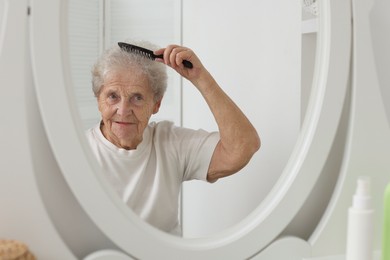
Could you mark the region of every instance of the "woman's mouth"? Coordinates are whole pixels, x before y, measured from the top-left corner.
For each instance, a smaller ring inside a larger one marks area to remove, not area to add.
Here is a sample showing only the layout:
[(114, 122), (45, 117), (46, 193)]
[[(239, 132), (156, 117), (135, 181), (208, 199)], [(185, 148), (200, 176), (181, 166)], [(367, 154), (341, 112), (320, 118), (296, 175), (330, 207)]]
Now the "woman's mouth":
[(126, 126), (133, 125), (136, 123), (128, 122), (116, 121), (113, 123), (119, 124), (117, 125)]

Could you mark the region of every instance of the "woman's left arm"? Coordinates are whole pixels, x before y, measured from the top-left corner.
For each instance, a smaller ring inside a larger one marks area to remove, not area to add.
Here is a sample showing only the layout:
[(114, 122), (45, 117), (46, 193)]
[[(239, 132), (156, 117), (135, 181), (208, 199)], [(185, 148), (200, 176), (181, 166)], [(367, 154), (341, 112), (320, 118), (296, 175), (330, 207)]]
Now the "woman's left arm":
[[(222, 177), (228, 176), (237, 172), (241, 169), (249, 162), (253, 155), (260, 147), (260, 139), (255, 128), (244, 114), (232, 100), (222, 89), (208, 71), (207, 71), (193, 51), (187, 48), (175, 45), (171, 45), (166, 48), (156, 51), (156, 54), (164, 54), (164, 58), (163, 62), (171, 67), (184, 77), (191, 81), (200, 92), (207, 103), (217, 123), (220, 135), (220, 140), (214, 152), (209, 166), (207, 178), (209, 182), (214, 182)], [(193, 68), (189, 69), (182, 65), (183, 60), (188, 60), (193, 64)]]

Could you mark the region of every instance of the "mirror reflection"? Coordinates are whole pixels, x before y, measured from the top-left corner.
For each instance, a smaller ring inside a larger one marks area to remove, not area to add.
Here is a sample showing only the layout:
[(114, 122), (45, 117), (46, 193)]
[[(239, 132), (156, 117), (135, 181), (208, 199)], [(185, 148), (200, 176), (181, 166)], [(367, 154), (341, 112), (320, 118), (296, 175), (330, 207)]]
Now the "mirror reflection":
[[(230, 226), (241, 220), (260, 203), (280, 175), (294, 145), (299, 131), (308, 90), (301, 87), (301, 6), (286, 0), (237, 3), (233, 1), (184, 1), (174, 0), (158, 1), (112, 0), (80, 1), (70, 0), (69, 5), (69, 37), (72, 78), (79, 111), (91, 147), (107, 178), (124, 202), (142, 218), (159, 229), (186, 237), (203, 236)], [(116, 43), (128, 40), (164, 55), (164, 59), (154, 61), (120, 48)], [(193, 62), (193, 69), (183, 68), (182, 60)], [(260, 145), (258, 135), (262, 137), (262, 149), (255, 154)], [(224, 6), (224, 14), (220, 14), (220, 6)], [(197, 180), (185, 183), (182, 188), (182, 181)], [(231, 176), (215, 181), (227, 175)]]

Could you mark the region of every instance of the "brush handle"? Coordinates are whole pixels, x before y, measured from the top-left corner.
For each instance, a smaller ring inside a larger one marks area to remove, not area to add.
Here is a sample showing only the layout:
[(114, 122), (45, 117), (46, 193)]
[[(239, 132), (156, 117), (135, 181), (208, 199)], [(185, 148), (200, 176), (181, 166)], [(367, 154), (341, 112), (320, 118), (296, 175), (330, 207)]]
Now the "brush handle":
[[(149, 59), (151, 59), (153, 60), (157, 58), (163, 59), (163, 54), (157, 55), (155, 55), (153, 51), (145, 48), (127, 43), (123, 42), (118, 42), (119, 47), (123, 50), (124, 50), (128, 52), (135, 53), (143, 56)], [(183, 60), (183, 62), (182, 62), (184, 66), (185, 67), (190, 69), (193, 68), (193, 64), (189, 61), (187, 60)]]
[[(183, 62), (182, 62), (184, 66), (185, 67), (190, 69), (193, 68), (193, 64), (189, 61), (187, 60), (183, 60)], [(156, 59), (157, 58), (163, 59), (163, 54), (159, 55), (154, 55)]]

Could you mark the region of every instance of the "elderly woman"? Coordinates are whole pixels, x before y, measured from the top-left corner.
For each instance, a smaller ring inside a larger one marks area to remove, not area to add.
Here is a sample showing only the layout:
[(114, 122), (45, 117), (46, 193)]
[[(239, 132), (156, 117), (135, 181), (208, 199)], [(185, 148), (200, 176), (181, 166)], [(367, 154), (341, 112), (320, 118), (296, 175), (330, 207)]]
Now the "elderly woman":
[[(93, 68), (93, 91), (97, 99), (102, 119), (97, 126), (87, 131), (87, 137), (92, 149), (108, 180), (124, 202), (145, 221), (162, 230), (175, 234), (181, 234), (178, 209), (182, 181), (197, 179), (212, 183), (223, 177), (236, 173), (248, 163), (252, 156), (260, 148), (260, 140), (255, 129), (245, 115), (223, 91), (191, 49), (175, 45), (171, 45), (165, 48), (155, 51), (156, 55), (163, 54), (164, 59), (150, 60), (138, 54), (129, 52), (117, 46), (108, 49), (98, 60)], [(149, 122), (151, 116), (159, 111), (166, 87), (166, 64), (191, 82), (200, 91), (214, 116), (220, 132), (209, 133), (203, 130), (193, 130), (175, 126), (170, 122)], [(136, 44), (151, 49), (156, 49), (152, 44), (142, 42)], [(182, 65), (184, 60), (191, 62), (194, 66), (188, 69)]]

